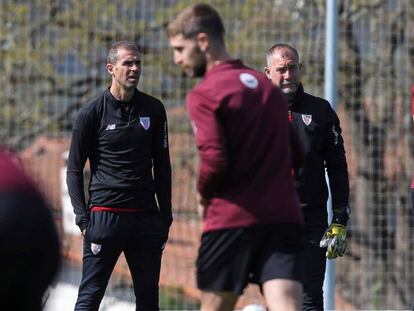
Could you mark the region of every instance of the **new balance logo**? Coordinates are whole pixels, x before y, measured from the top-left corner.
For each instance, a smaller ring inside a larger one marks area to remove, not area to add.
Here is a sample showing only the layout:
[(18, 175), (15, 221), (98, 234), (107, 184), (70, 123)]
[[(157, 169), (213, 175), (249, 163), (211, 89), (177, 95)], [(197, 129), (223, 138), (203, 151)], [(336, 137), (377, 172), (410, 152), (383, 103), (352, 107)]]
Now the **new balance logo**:
[(109, 130), (115, 130), (116, 128), (116, 124), (108, 124), (106, 128), (107, 132)]

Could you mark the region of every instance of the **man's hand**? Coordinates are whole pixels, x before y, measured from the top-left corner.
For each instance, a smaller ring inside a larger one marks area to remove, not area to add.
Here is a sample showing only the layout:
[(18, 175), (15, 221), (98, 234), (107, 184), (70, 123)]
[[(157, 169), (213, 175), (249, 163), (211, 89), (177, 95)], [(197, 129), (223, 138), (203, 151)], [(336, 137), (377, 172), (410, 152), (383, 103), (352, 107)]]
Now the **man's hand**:
[(347, 231), (345, 226), (340, 224), (332, 223), (329, 227), (325, 232), (320, 242), (320, 247), (327, 247), (326, 257), (329, 259), (333, 259), (339, 256), (343, 256), (346, 250), (346, 235)]
[[(89, 216), (87, 215), (80, 215), (78, 216), (76, 216), (76, 223), (78, 226), (80, 230), (82, 236), (85, 237), (86, 231), (86, 229), (88, 225), (89, 220)], [(77, 218), (79, 217), (79, 219)]]

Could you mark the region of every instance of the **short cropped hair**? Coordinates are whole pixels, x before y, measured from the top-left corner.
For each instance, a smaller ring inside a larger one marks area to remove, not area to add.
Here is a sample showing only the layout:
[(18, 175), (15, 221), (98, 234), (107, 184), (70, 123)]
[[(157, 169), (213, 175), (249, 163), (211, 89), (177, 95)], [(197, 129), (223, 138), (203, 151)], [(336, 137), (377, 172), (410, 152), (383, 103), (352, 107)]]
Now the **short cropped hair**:
[(214, 39), (223, 42), (224, 38), (225, 29), (223, 25), (222, 20), (218, 12), (212, 7), (206, 4), (196, 4), (187, 7), (176, 16), (173, 20), (169, 22), (166, 29), (168, 37), (173, 37), (182, 34), (186, 38), (193, 38), (200, 33), (207, 33)]
[(107, 63), (110, 64), (114, 64), (117, 62), (118, 58), (118, 51), (121, 49), (127, 50), (134, 51), (140, 54), (141, 54), (141, 51), (137, 44), (133, 42), (129, 41), (118, 41), (113, 44), (109, 50), (107, 57)]
[(290, 45), (282, 43), (280, 43), (273, 46), (267, 51), (266, 56), (266, 60), (267, 66), (270, 66), (271, 64), (273, 54), (279, 51), (284, 50), (288, 50), (294, 53), (297, 59), (297, 60), (299, 64), (299, 54), (297, 50), (295, 48)]

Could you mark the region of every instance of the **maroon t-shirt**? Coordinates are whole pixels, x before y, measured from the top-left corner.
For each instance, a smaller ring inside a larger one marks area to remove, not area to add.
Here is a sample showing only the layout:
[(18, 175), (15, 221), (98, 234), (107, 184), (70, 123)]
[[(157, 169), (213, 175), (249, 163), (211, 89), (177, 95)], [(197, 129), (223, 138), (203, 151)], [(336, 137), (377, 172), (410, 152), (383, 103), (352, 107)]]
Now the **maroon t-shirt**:
[(285, 97), (262, 73), (247, 67), (239, 60), (231, 60), (217, 65), (207, 73), (202, 82), (195, 87), (187, 96), (187, 104), (200, 157), (200, 163), (197, 187), (203, 197), (210, 200), (205, 213), (204, 231), (218, 230), (226, 228), (245, 227), (260, 223), (304, 223), (293, 183), (287, 106)]
[(34, 185), (33, 181), (24, 173), (22, 168), (20, 168), (19, 159), (13, 154), (4, 149), (0, 145), (0, 192), (3, 192), (17, 190), (23, 192), (27, 191), (30, 192), (37, 193), (36, 187)]

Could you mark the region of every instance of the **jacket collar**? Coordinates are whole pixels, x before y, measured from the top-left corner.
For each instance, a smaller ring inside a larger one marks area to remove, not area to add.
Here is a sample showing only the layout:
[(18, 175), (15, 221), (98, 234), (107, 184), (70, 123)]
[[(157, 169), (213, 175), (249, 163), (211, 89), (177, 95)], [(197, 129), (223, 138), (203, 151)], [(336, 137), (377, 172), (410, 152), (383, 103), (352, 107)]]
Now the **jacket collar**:
[(107, 101), (116, 109), (121, 108), (119, 107), (127, 105), (131, 105), (133, 104), (135, 99), (138, 95), (138, 90), (136, 89), (134, 90), (134, 94), (132, 98), (128, 101), (126, 102), (117, 100), (111, 93), (110, 90), (110, 88), (107, 88), (105, 96)]
[(289, 109), (298, 105), (302, 100), (304, 96), (304, 89), (302, 84), (300, 83), (293, 101), (291, 102), (289, 102)]

